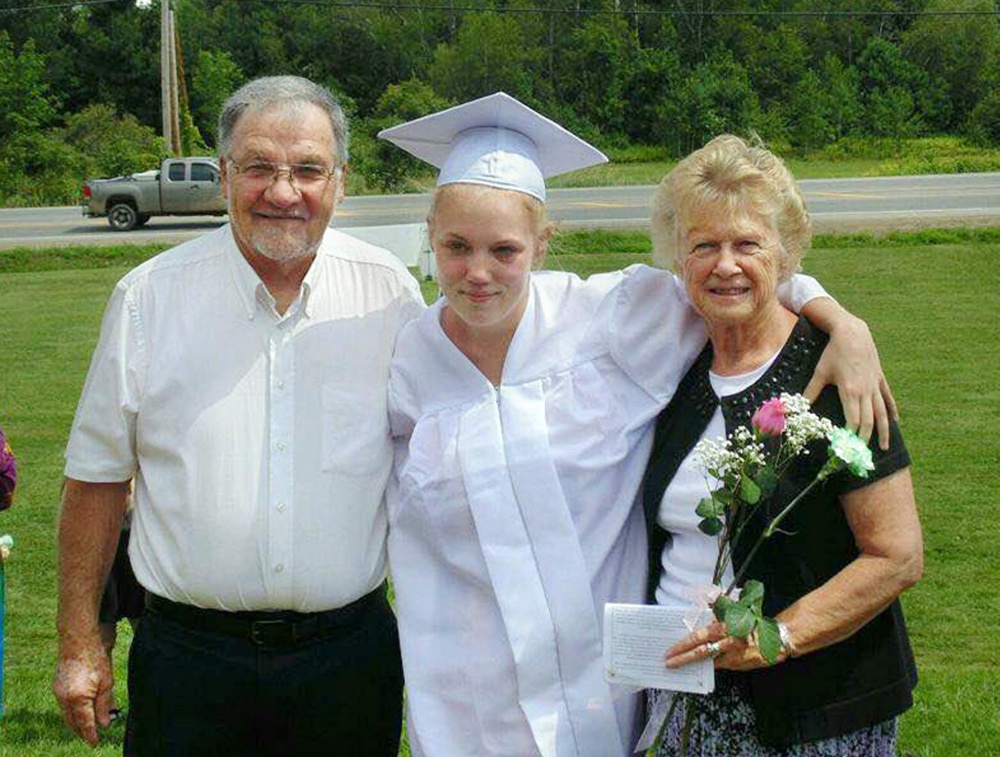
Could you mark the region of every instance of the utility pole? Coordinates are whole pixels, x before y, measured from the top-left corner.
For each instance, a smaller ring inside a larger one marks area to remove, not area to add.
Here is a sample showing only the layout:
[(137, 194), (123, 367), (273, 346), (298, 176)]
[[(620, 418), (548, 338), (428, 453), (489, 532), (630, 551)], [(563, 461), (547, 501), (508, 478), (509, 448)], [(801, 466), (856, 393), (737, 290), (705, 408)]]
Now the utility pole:
[(171, 9), (169, 16), (170, 82), (173, 149), (175, 156), (183, 156), (182, 137), (180, 127), (180, 114), (179, 105), (177, 51), (174, 13)]
[(170, 16), (171, 14), (169, 0), (161, 0), (161, 66), (160, 70), (161, 92), (162, 134), (167, 148), (173, 152), (174, 140), (173, 126), (174, 122), (171, 91), (171, 55), (173, 36), (171, 32)]

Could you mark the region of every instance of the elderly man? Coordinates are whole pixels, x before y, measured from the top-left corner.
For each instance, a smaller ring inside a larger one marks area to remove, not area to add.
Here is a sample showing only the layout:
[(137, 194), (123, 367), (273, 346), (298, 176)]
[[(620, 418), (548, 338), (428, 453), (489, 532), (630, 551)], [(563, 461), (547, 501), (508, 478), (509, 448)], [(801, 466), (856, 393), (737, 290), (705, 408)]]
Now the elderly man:
[(136, 576), (150, 597), (129, 658), (130, 705), (125, 751), (139, 755), (396, 755), (399, 737), (402, 684), (395, 622), (384, 592), (386, 515), (381, 501), (392, 461), (385, 404), (388, 365), (396, 332), (423, 307), (415, 281), (392, 255), (327, 228), (344, 190), (348, 137), (344, 115), (328, 91), (299, 77), (275, 77), (252, 81), (230, 97), (219, 118), (220, 179), (229, 204), (230, 225), (166, 252), (128, 273), (113, 290), (69, 440), (59, 537), (59, 659), (53, 688), (71, 728), (90, 743), (97, 744), (97, 724), (106, 725), (113, 677), (98, 634), (98, 600), (115, 551), (129, 478), (136, 482), (130, 555)]

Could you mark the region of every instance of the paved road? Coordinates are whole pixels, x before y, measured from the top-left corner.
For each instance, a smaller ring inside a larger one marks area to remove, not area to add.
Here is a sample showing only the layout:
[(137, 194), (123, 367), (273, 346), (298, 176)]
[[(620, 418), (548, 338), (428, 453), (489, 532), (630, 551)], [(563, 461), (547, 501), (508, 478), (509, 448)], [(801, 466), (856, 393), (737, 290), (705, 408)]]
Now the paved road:
[[(807, 180), (800, 181), (818, 230), (848, 230), (870, 228), (909, 228), (956, 225), (1000, 225), (1000, 173), (851, 179)], [(155, 218), (143, 229), (120, 234), (110, 231), (104, 219), (85, 219), (77, 207), (0, 210), (0, 247), (175, 242), (196, 236), (225, 222), (217, 217)], [(567, 228), (644, 228), (648, 222), (652, 186), (549, 190), (549, 215)], [(338, 211), (336, 225), (342, 227), (416, 223), (424, 219), (428, 200), (426, 195), (396, 195), (348, 198)]]

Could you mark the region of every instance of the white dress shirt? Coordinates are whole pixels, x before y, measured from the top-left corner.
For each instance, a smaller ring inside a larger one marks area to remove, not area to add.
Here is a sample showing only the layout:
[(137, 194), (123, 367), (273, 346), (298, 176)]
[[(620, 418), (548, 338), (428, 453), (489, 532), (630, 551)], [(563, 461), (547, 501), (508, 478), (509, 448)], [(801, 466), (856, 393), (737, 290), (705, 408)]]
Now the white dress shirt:
[(138, 581), (149, 591), (177, 602), (232, 611), (282, 609), (312, 612), (343, 606), (371, 591), (385, 578), (386, 519), (382, 496), (393, 458), (386, 409), (386, 390), (391, 353), (400, 327), (424, 308), (415, 280), (392, 254), (331, 229), (327, 231), (295, 302), (280, 316), (267, 289), (239, 251), (228, 225), (153, 258), (127, 274), (113, 290), (66, 451), (66, 476), (83, 481), (108, 482), (135, 478), (135, 509), (129, 553)]
[[(397, 437), (395, 476), (389, 488), (389, 547), (408, 696), (408, 734), (414, 757), (520, 756), (603, 757), (630, 755), (634, 742), (638, 697), (607, 684), (602, 669), (602, 616), (605, 602), (644, 602), (647, 566), (645, 528), (637, 497), (652, 440), (652, 423), (705, 343), (704, 324), (686, 303), (681, 283), (665, 272), (639, 266), (582, 280), (568, 273), (533, 273), (527, 307), (510, 346), (499, 387), (494, 387), (444, 334), (440, 324), (442, 300), (402, 330), (392, 365), (389, 402), (393, 436)], [(796, 286), (795, 309), (821, 288), (805, 279)]]

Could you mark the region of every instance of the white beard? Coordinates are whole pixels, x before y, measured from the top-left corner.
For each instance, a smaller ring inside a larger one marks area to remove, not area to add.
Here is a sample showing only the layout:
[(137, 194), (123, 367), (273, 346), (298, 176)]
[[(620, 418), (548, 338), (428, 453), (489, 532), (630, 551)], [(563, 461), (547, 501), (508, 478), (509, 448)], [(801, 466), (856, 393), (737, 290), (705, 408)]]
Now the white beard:
[(279, 263), (288, 263), (312, 256), (319, 247), (321, 238), (309, 244), (304, 234), (291, 233), (287, 230), (279, 229), (257, 228), (252, 231), (249, 241), (253, 250), (264, 257)]

